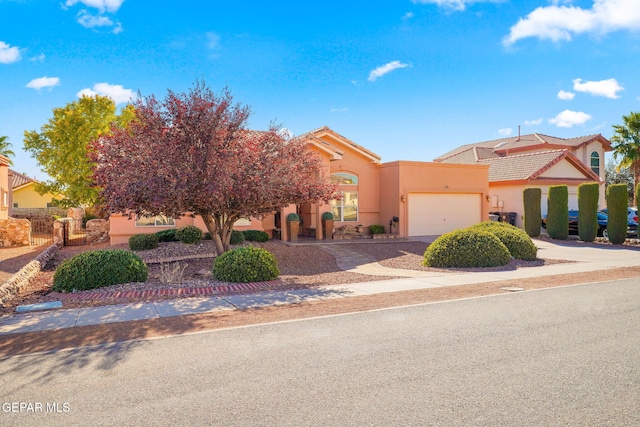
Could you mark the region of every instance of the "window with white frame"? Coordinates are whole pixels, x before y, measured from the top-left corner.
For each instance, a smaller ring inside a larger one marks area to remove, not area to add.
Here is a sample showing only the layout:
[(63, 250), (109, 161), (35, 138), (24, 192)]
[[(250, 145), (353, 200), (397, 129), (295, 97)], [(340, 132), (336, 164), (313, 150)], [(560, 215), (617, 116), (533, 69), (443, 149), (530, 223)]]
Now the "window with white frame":
[(592, 171), (598, 175), (600, 175), (600, 156), (598, 152), (594, 151), (591, 153), (590, 162), (590, 166)]
[(331, 175), (331, 180), (332, 182), (340, 185), (342, 198), (338, 200), (333, 200), (330, 202), (331, 210), (334, 216), (334, 219), (339, 222), (358, 222), (358, 178), (356, 175), (346, 172), (339, 172)]
[(169, 216), (159, 215), (155, 216), (137, 215), (135, 223), (136, 227), (160, 227), (175, 226), (175, 221), (173, 217)]

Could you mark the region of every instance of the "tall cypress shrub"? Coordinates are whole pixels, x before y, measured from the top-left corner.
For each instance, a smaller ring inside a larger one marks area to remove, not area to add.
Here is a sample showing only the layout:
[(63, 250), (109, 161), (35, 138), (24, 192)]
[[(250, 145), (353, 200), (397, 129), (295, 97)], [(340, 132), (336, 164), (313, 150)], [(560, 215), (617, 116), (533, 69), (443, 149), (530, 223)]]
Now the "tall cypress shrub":
[(626, 241), (628, 222), (628, 189), (627, 184), (612, 184), (607, 187), (606, 192), (607, 212), (608, 216), (607, 229), (610, 242), (614, 244), (620, 244)]
[(639, 182), (635, 189), (635, 200), (634, 200), (636, 208), (638, 207), (638, 204), (640, 204), (640, 184)]
[(578, 232), (581, 240), (587, 242), (592, 242), (597, 235), (598, 226), (597, 217), (597, 213), (599, 193), (599, 184), (594, 182), (595, 183), (583, 183), (578, 186), (578, 207), (579, 211), (578, 224)]
[(541, 215), (541, 188), (528, 188), (523, 191), (524, 219), (524, 228), (527, 234), (531, 237), (536, 237), (540, 235), (542, 213)]
[(548, 199), (547, 222), (547, 231), (549, 236), (553, 239), (557, 239), (566, 240), (568, 236), (568, 187), (564, 185), (549, 186)]

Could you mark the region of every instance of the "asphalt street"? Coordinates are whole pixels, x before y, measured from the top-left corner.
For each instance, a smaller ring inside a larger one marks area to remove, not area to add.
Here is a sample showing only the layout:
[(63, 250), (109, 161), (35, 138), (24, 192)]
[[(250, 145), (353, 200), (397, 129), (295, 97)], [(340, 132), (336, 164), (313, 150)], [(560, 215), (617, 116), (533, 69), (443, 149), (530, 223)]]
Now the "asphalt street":
[(152, 425), (289, 426), (314, 425), (555, 426), (640, 426), (640, 284), (636, 278), (611, 282), (541, 290), (232, 329), (0, 359), (0, 425)]

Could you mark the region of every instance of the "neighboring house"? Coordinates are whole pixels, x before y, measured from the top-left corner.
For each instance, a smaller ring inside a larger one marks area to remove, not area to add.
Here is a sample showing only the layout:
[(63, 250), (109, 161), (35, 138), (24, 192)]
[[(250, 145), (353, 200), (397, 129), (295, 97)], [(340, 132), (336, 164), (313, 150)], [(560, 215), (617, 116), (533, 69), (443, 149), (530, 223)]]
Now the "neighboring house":
[(433, 160), (445, 164), (482, 164), (489, 165), (489, 187), (491, 212), (516, 212), (516, 226), (523, 226), (523, 189), (534, 187), (542, 189), (541, 211), (546, 215), (548, 190), (550, 185), (567, 185), (569, 193), (569, 209), (578, 209), (577, 188), (579, 184), (589, 182), (598, 182), (600, 186), (599, 208), (605, 207), (605, 167), (604, 156), (606, 151), (611, 151), (611, 143), (600, 134), (564, 139), (536, 133), (461, 146)]
[(10, 159), (4, 155), (0, 155), (0, 220), (9, 218), (10, 197), (11, 195), (9, 181), (9, 171)]
[(11, 207), (21, 209), (27, 208), (31, 209), (38, 208), (48, 208), (54, 206), (53, 201), (62, 197), (47, 193), (42, 195), (35, 191), (35, 185), (37, 181), (25, 175), (12, 170), (9, 170), (12, 186), (12, 194)]
[[(327, 127), (323, 127), (296, 137), (307, 142), (308, 149), (318, 154), (324, 163), (326, 177), (339, 185), (343, 197), (328, 204), (306, 204), (299, 206), (291, 205), (261, 220), (251, 218), (233, 227), (239, 230), (253, 229), (264, 230), (270, 234), (279, 229), (283, 240), (288, 238), (284, 220), (288, 213), (296, 212), (300, 214), (306, 234), (322, 239), (322, 223), (320, 219), (323, 212), (333, 211), (336, 228), (347, 225), (367, 227), (376, 224), (388, 226), (393, 217), (399, 217), (398, 228), (393, 230), (401, 236), (435, 235), (480, 222), (489, 218), (489, 191), (488, 178), (489, 164), (467, 165), (409, 161), (397, 161), (382, 163), (380, 156), (348, 139)], [(205, 230), (202, 219), (185, 216), (175, 221), (170, 218), (129, 218), (119, 215), (112, 215), (110, 221), (111, 244), (126, 243), (132, 234), (155, 232), (169, 228), (193, 224)]]

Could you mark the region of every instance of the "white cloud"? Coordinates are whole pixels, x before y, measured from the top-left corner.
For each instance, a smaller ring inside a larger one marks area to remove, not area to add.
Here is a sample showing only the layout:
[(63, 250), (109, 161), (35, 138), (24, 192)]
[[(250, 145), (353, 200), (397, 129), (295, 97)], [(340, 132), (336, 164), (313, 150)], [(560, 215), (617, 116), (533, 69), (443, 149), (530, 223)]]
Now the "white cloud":
[(3, 41), (0, 41), (0, 63), (8, 64), (19, 61), (21, 58), (21, 53), (19, 48), (15, 46), (11, 46)]
[(117, 104), (125, 103), (137, 97), (131, 89), (126, 89), (121, 85), (114, 85), (104, 82), (106, 83), (98, 83), (93, 86), (93, 88), (87, 88), (83, 89), (76, 94), (79, 99), (83, 96), (90, 96), (100, 95), (110, 97)]
[(40, 54), (40, 55), (32, 57), (29, 60), (33, 62), (44, 62), (45, 58), (46, 58), (44, 54)]
[(207, 47), (210, 49), (218, 49), (220, 46), (220, 37), (217, 33), (213, 32), (207, 32), (206, 35), (207, 43)]
[(475, 3), (480, 3), (489, 2), (494, 3), (503, 1), (505, 0), (411, 0), (415, 4), (435, 4), (440, 7), (453, 10), (461, 11), (465, 10), (467, 5), (471, 5)]
[(636, 0), (594, 0), (592, 9), (584, 9), (570, 4), (566, 6), (556, 3), (550, 6), (538, 7), (511, 27), (510, 34), (503, 39), (503, 44), (509, 47), (519, 40), (530, 37), (536, 37), (542, 40), (549, 40), (556, 42), (563, 40), (570, 41), (575, 34), (591, 33), (599, 35), (621, 30), (627, 30), (636, 31), (640, 30), (640, 2)]
[(561, 100), (573, 100), (575, 96), (575, 93), (569, 92), (562, 90), (560, 90), (557, 95), (557, 98)]
[(581, 79), (573, 79), (574, 86), (574, 90), (581, 92), (585, 92), (597, 96), (604, 96), (608, 98), (615, 99), (619, 98), (618, 91), (625, 90), (622, 86), (621, 87), (615, 78), (598, 81), (587, 81), (583, 83)]
[(60, 85), (60, 79), (57, 77), (49, 77), (45, 76), (43, 77), (37, 78), (30, 81), (25, 87), (39, 90), (43, 88), (52, 88), (56, 86)]
[(368, 78), (368, 81), (372, 82), (396, 69), (408, 67), (409, 65), (396, 60), (379, 67), (371, 71)]
[(498, 134), (502, 135), (503, 136), (508, 136), (512, 134), (513, 130), (512, 128), (503, 128), (498, 130)]
[(85, 10), (79, 11), (77, 22), (81, 24), (84, 28), (107, 27), (113, 27), (112, 33), (117, 34), (122, 32), (122, 26), (120, 22), (115, 22), (110, 18), (106, 16), (102, 15), (93, 15)]
[(349, 110), (345, 107), (346, 108), (332, 108), (331, 107), (330, 112), (335, 113), (340, 113), (348, 111)]
[(541, 118), (533, 120), (525, 120), (524, 124), (528, 126), (532, 126), (539, 125), (543, 122), (543, 119)]
[(85, 6), (97, 9), (102, 13), (106, 12), (115, 13), (120, 7), (125, 0), (67, 0), (65, 4), (67, 7), (73, 6), (78, 3), (84, 4)]
[(415, 16), (413, 12), (408, 12), (404, 14), (403, 17), (404, 20), (408, 20), (414, 17)]
[(576, 125), (583, 124), (592, 118), (590, 115), (583, 112), (579, 112), (568, 110), (564, 110), (553, 118), (554, 119), (549, 119), (549, 123), (554, 124), (558, 127), (570, 128)]

